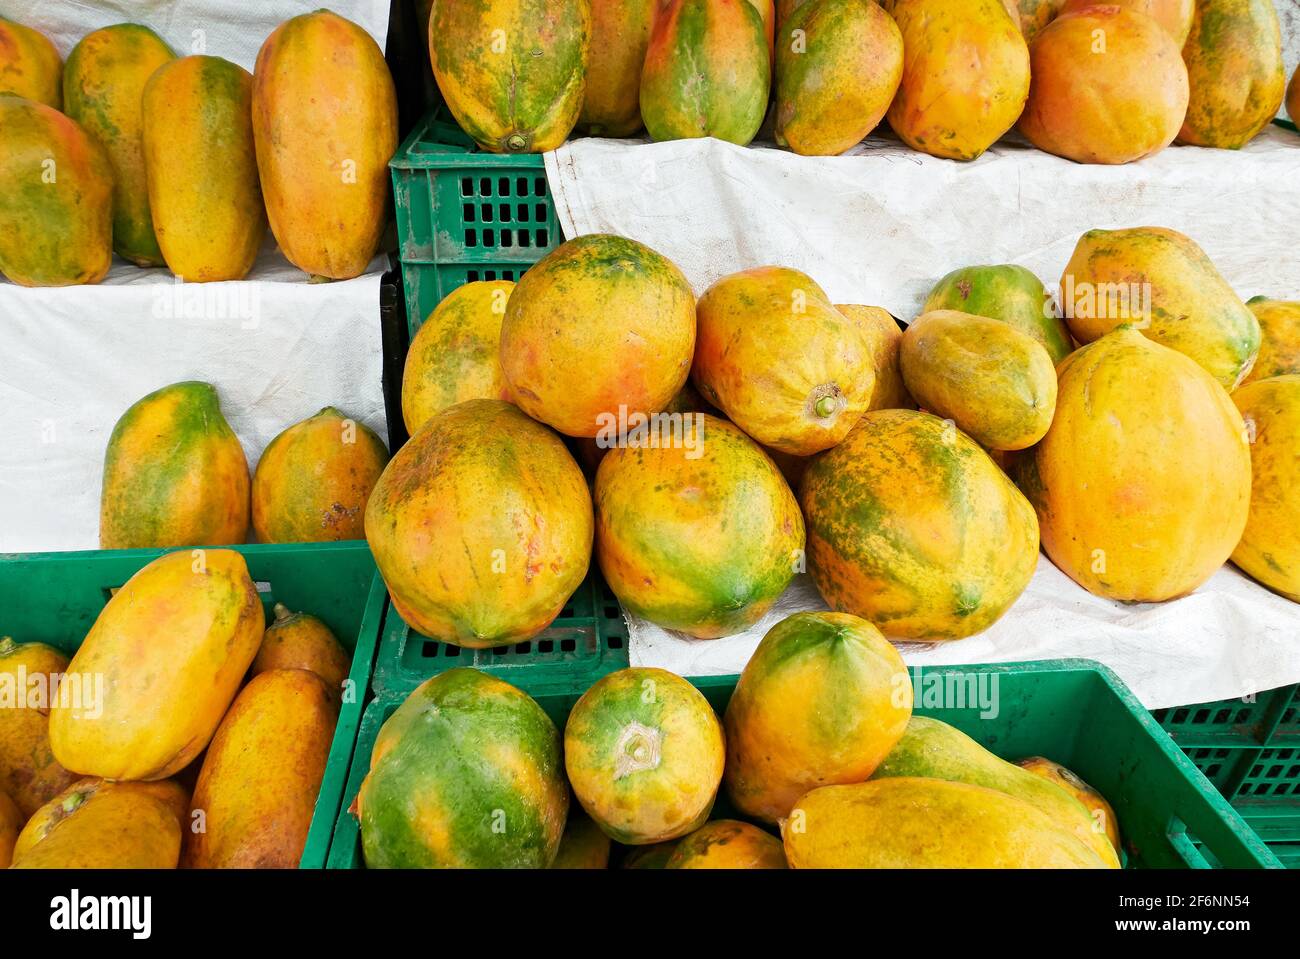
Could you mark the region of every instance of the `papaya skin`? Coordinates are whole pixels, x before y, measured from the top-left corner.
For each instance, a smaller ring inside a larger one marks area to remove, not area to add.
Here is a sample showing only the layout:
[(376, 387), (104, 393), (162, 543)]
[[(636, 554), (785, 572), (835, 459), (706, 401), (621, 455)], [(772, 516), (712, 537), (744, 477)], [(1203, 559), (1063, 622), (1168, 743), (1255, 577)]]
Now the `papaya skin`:
[(147, 782), (112, 782), (100, 779), (85, 779), (78, 781), (37, 811), (19, 834), (15, 847), (12, 868), (69, 869), (175, 869), (180, 854), (182, 821), (189, 800), (183, 788), (173, 781)]
[(593, 18), (591, 0), (476, 0), (462, 3), (435, 3), (429, 25), (428, 40), (433, 73), (445, 102), (463, 130), (485, 150), (497, 153), (543, 153), (562, 145), (577, 122), (584, 98), (586, 68), (592, 44)]
[(942, 277), (928, 295), (922, 313), (938, 310), (952, 310), (1000, 320), (1031, 336), (1046, 348), (1054, 364), (1058, 364), (1074, 349), (1070, 333), (1063, 320), (1054, 315), (1052, 298), (1039, 278), (1026, 268), (1010, 264), (987, 266), (973, 266), (957, 269)]
[(717, 820), (708, 823), (679, 841), (664, 868), (672, 869), (787, 869), (783, 846), (780, 840), (756, 826), (735, 820)]
[(397, 110), (394, 83), (379, 46), (361, 27), (325, 9), (290, 19), (276, 28), (262, 45), (255, 64), (252, 97), (252, 125), (258, 170), (269, 225), (283, 255), (306, 274), (344, 280), (362, 274), (378, 251), (389, 213), (389, 174), (387, 164), (397, 148)]
[[(1096, 6), (1100, 3), (1143, 14), (1155, 20), (1171, 37), (1181, 50), (1189, 35), (1195, 11), (1196, 0), (1064, 0), (1064, 5), (1060, 6), (1062, 0), (1056, 0), (1061, 15), (1075, 12), (1089, 6)], [(1033, 0), (1022, 0), (1022, 2), (1033, 2)]]
[(1039, 441), (1051, 425), (1056, 403), (1057, 383), (1055, 367), (1046, 349), (1032, 337), (1003, 322), (956, 311), (940, 310), (925, 313), (910, 325), (903, 336), (899, 363), (906, 386), (922, 407), (938, 416), (952, 419), (957, 426), (987, 449), (1024, 450)]
[(892, 408), (915, 409), (917, 404), (907, 391), (903, 382), (898, 360), (902, 333), (894, 317), (881, 307), (852, 304), (837, 304), (835, 308), (855, 322), (866, 341), (873, 360), (875, 382), (866, 411)]
[(509, 401), (511, 396), (500, 361), (501, 329), (507, 303), (515, 285), (511, 280), (470, 282), (449, 293), (430, 314), (413, 337), (404, 365), (401, 399), (403, 419), (410, 436), (435, 414), (457, 403), (472, 399), (497, 399)]
[(612, 842), (590, 817), (586, 815), (576, 803), (571, 802), (568, 817), (557, 855), (549, 868), (556, 869), (607, 869)]
[(243, 279), (253, 267), (267, 228), (256, 163), (251, 120), (252, 75), (237, 65), (217, 57), (188, 56), (160, 66), (145, 85), (143, 97), (143, 142), (150, 210), (159, 247), (170, 271), (189, 283)]
[(622, 869), (661, 869), (666, 868), (679, 841), (675, 840), (655, 844), (627, 847), (625, 854), (620, 865)]
[(264, 632), (264, 612), (243, 557), (232, 550), (182, 550), (161, 556), (142, 568), (110, 599), (68, 666), (68, 675), (102, 677), (102, 685), (65, 704), (55, 703), (50, 715), (50, 741), (55, 756), (65, 767), (88, 776), (147, 781), (165, 779), (180, 771), (207, 746), (255, 656)]
[(1180, 143), (1239, 150), (1271, 123), (1284, 99), (1286, 80), (1283, 63), (1280, 26), (1273, 0), (1197, 0), (1193, 23), (1182, 52), (1189, 72), (1190, 100), (1179, 136)]
[(1245, 530), (1232, 553), (1232, 561), (1256, 581), (1295, 602), (1300, 602), (1300, 534), (1294, 517), (1300, 514), (1300, 374), (1293, 373), (1256, 381), (1233, 392), (1232, 399), (1244, 418), (1250, 440), (1252, 474), (1249, 512)]
[(1259, 322), (1261, 333), (1260, 349), (1255, 362), (1250, 371), (1237, 388), (1254, 381), (1291, 373), (1300, 373), (1300, 301), (1280, 301), (1254, 296), (1246, 305)]
[(382, 440), (371, 429), (332, 407), (326, 407), (315, 415), (292, 426), (275, 437), (263, 452), (251, 483), (252, 528), (261, 542), (322, 542), (364, 539), (364, 511), (372, 491), (390, 457)]
[(731, 802), (742, 814), (774, 824), (786, 817), (799, 798), (813, 788), (827, 784), (859, 782), (868, 779), (906, 730), (913, 703), (911, 682), (899, 653), (873, 625), (855, 616), (832, 613), (797, 613), (779, 622), (764, 636), (741, 675), (723, 718), (728, 751), (724, 780)]
[[(814, 0), (799, 7), (782, 27), (776, 71), (776, 142), (802, 155), (840, 155), (861, 141), (883, 118), (901, 82), (903, 63), (903, 39), (894, 20), (877, 5), (856, 0)], [(795, 45), (795, 31), (801, 31), (802, 45)]]
[(21, 98), (0, 96), (0, 179), (6, 186), (0, 193), (0, 273), (20, 286), (37, 287), (98, 283), (108, 272), (112, 257), (112, 215), (113, 173), (103, 149), (79, 124), (51, 107)]
[(1067, 0), (1018, 0), (1017, 7), (1018, 18), (1022, 33), (1029, 44), (1060, 13)]
[(8, 794), (0, 789), (0, 869), (8, 869), (12, 861), (15, 842), (25, 822), (25, 818)]
[(57, 678), (67, 670), (68, 659), (63, 653), (45, 644), (35, 643), (17, 644), (9, 636), (0, 639), (0, 672), (4, 685), (16, 694), (24, 688), (28, 696), (39, 694), (41, 688), (32, 686), (34, 679), (51, 699), (43, 703), (26, 700), (23, 708), (13, 708), (16, 703), (0, 709), (0, 791), (16, 804), (24, 822), (39, 808), (77, 779), (76, 775), (60, 766), (54, 757), (49, 744), (48, 725), (49, 704), (57, 694)]
[(1118, 855), (1122, 849), (1117, 817), (1108, 801), (1095, 789), (1066, 767), (1043, 757), (1030, 757), (1017, 762), (1018, 766), (1059, 786), (1080, 802), (1093, 818), (1095, 824), (1103, 828), (1108, 839)]
[(1106, 868), (1101, 860), (1076, 836), (1030, 804), (1000, 791), (964, 783), (922, 778), (905, 777), (817, 788), (801, 798), (782, 828), (786, 857), (792, 868)]
[(271, 670), (304, 669), (314, 673), (322, 679), (337, 701), (341, 696), (343, 683), (347, 680), (351, 664), (351, 656), (338, 641), (326, 624), (316, 617), (303, 612), (292, 612), (282, 604), (277, 603), (274, 608), (275, 618), (267, 627), (251, 668), (252, 677)]
[(150, 211), (142, 130), (143, 124), (142, 94), (153, 72), (176, 57), (156, 32), (140, 24), (124, 23), (99, 29), (83, 37), (69, 54), (63, 73), (63, 111), (103, 145), (113, 172), (113, 249), (118, 255), (140, 267), (164, 266), (164, 260), (155, 235)]
[(579, 130), (596, 137), (630, 137), (642, 127), (639, 98), (641, 68), (657, 12), (661, 6), (661, 0), (591, 0), (592, 19), (591, 38), (582, 105), (577, 124)]
[(100, 513), (100, 545), (102, 549), (237, 544), (245, 541), (249, 529), (250, 485), (247, 462), (240, 442), (223, 417), (216, 391), (210, 384), (192, 381), (166, 386), (134, 403), (115, 424), (105, 454)]
[(42, 34), (36, 30), (0, 16), (0, 94), (10, 94), (47, 105), (57, 110), (62, 110), (62, 61), (54, 45)]
[(1300, 67), (1296, 69), (1288, 85), (1285, 96), (1286, 110), (1293, 124), (1300, 124)]
[(201, 810), (205, 828), (185, 830), (180, 866), (187, 868), (297, 868), (306, 842), (337, 721), (337, 711), (331, 691), (317, 674), (301, 669), (278, 669), (256, 675), (237, 696), (209, 745), (192, 799), (190, 823)]

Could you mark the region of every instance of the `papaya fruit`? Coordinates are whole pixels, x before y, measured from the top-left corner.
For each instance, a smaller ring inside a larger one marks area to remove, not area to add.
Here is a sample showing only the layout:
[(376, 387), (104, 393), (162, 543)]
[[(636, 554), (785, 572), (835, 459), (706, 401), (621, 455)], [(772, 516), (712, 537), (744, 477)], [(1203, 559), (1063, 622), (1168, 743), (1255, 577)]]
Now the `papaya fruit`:
[(1044, 551), (1062, 571), (1095, 595), (1127, 602), (1160, 602), (1193, 592), (1228, 559), (1246, 526), (1251, 484), (1250, 454), (1243, 420), (1228, 395), (1195, 361), (1124, 326), (1072, 354), (1060, 367), (1056, 416), (1045, 438), (1016, 464), (1017, 481), (1037, 510)]
[(1153, 340), (1191, 357), (1226, 389), (1231, 390), (1251, 371), (1260, 347), (1259, 323), (1194, 240), (1175, 231), (1156, 226), (1116, 230), (1091, 230), (1082, 235), (1064, 271), (1061, 282), (1063, 315), (1076, 341), (1085, 345), (1123, 324), (1132, 324)]
[(1095, 789), (1068, 768), (1043, 757), (1031, 757), (1018, 761), (1018, 766), (1028, 772), (1044, 778), (1060, 787), (1081, 803), (1093, 819), (1094, 827), (1102, 829), (1118, 856), (1122, 849), (1117, 818), (1109, 802)]
[(39, 31), (0, 16), (0, 95), (10, 94), (44, 104), (57, 110), (62, 110), (62, 60), (53, 44)]
[(355, 806), (367, 868), (548, 868), (557, 858), (570, 799), (564, 780), (559, 731), (536, 701), (512, 685), (473, 669), (455, 668), (434, 677), (415, 689), (381, 727)]
[(49, 737), (54, 756), (64, 767), (87, 776), (148, 781), (164, 779), (185, 768), (207, 745), (256, 655), (264, 630), (264, 611), (242, 555), (230, 549), (174, 551), (150, 562), (129, 579), (107, 603), (68, 666), (68, 677), (83, 677), (81, 695), (65, 699), (62, 692), (50, 711)]
[[(776, 0), (775, 6), (776, 12), (776, 23), (779, 29), (786, 22), (800, 6), (809, 1), (807, 0)], [(888, 11), (887, 2), (881, 5)]]
[(389, 458), (385, 444), (372, 430), (333, 407), (328, 407), (279, 433), (263, 451), (251, 483), (251, 512), (253, 529), (261, 542), (318, 542), (363, 539), (365, 506)]
[(736, 427), (711, 415), (686, 415), (682, 421), (679, 435), (611, 449), (601, 462), (595, 481), (596, 555), (606, 582), (627, 611), (659, 625), (703, 640), (743, 632), (769, 611), (791, 580), (804, 555), (804, 528), (797, 501), (779, 470), (759, 446)]
[(343, 683), (348, 679), (351, 663), (351, 655), (339, 642), (327, 625), (318, 618), (308, 613), (291, 611), (280, 602), (273, 607), (274, 619), (267, 627), (251, 667), (251, 676), (274, 670), (301, 669), (313, 672), (322, 679), (336, 700), (340, 699)]
[(1190, 97), (1187, 112), (1179, 136), (1180, 143), (1238, 150), (1272, 122), (1282, 104), (1286, 86), (1279, 19), (1272, 0), (1197, 0), (1191, 28), (1182, 52), (1189, 72)]
[(711, 137), (744, 146), (753, 140), (764, 120), (771, 86), (771, 57), (761, 16), (749, 0), (666, 0), (656, 19), (643, 64), (640, 87), (640, 110), (647, 133), (656, 141)]
[(728, 751), (724, 779), (730, 801), (741, 813), (773, 824), (786, 817), (799, 798), (813, 788), (827, 784), (860, 782), (869, 778), (906, 730), (913, 703), (912, 685), (900, 654), (870, 622), (848, 614), (801, 612), (781, 620), (766, 633), (741, 674), (723, 718)]
[(662, 0), (591, 0), (592, 23), (590, 45), (582, 104), (577, 123), (578, 128), (589, 135), (599, 137), (630, 137), (642, 127), (639, 98), (641, 70), (656, 15)]
[(213, 56), (188, 56), (163, 64), (149, 79), (144, 88), (142, 106), (145, 171), (153, 228), (164, 260), (172, 273), (190, 283), (242, 279), (249, 273), (260, 250), (267, 226), (257, 169), (251, 117), (252, 75), (234, 63)]
[(500, 360), (513, 399), (524, 412), (570, 436), (595, 437), (636, 414), (648, 415), (662, 410), (682, 388), (689, 373), (696, 338), (695, 301), (690, 285), (679, 269), (663, 256), (636, 241), (617, 236), (593, 234), (572, 239), (551, 252), (524, 274), (509, 297), (501, 331)]
[(607, 869), (612, 841), (589, 816), (571, 801), (569, 813), (556, 857), (549, 868), (556, 869)]
[(1247, 302), (1247, 306), (1259, 323), (1261, 333), (1260, 348), (1255, 363), (1240, 385), (1258, 380), (1291, 373), (1300, 373), (1300, 301), (1283, 301), (1271, 300), (1264, 297), (1253, 297)]
[(1063, 320), (1055, 315), (1052, 298), (1036, 275), (1022, 266), (1005, 264), (988, 266), (973, 266), (957, 269), (942, 277), (928, 295), (922, 311), (951, 310), (1000, 320), (1031, 336), (1045, 347), (1055, 366), (1073, 350), (1070, 333)]
[(763, 26), (769, 54), (769, 64), (771, 68), (771, 78), (775, 81), (775, 51), (776, 9), (774, 0), (748, 0), (758, 13)]
[(134, 403), (115, 424), (105, 453), (100, 512), (100, 545), (102, 549), (240, 544), (247, 538), (250, 508), (250, 480), (243, 448), (223, 416), (214, 386), (191, 380), (161, 388)]
[(956, 426), (987, 449), (1020, 450), (1034, 445), (1045, 435), (1055, 411), (1057, 384), (1054, 362), (1042, 344), (1011, 325), (998, 320), (950, 310), (927, 311), (909, 326), (902, 339), (899, 362), (907, 389), (927, 411), (952, 420)]
[(925, 778), (905, 777), (874, 780), (859, 784), (827, 786), (813, 790), (799, 800), (782, 830), (787, 861), (792, 868), (996, 868), (1106, 868), (1102, 861), (1075, 834), (1027, 802), (1001, 791), (965, 783)]
[(98, 283), (108, 273), (112, 257), (112, 223), (113, 173), (102, 147), (74, 121), (50, 106), (14, 96), (0, 96), (0, 201), (0, 273), (16, 284), (30, 287)]
[(511, 405), (500, 400), (471, 400), (439, 413), (394, 455), (375, 486), (365, 513), (365, 534), (394, 606), (408, 625), (431, 638), (470, 648), (488, 648), (526, 640), (549, 625), (587, 574), (593, 535), (592, 502), (582, 472), (558, 437)]
[(182, 826), (188, 799), (183, 788), (173, 781), (147, 782), (112, 782), (101, 779), (83, 779), (73, 784), (36, 812), (19, 834), (14, 850), (12, 868), (71, 869), (175, 869), (179, 861)]
[(292, 264), (311, 275), (344, 280), (362, 274), (378, 251), (388, 217), (390, 179), (387, 165), (397, 148), (397, 111), (395, 86), (381, 50), (366, 30), (326, 9), (288, 19), (273, 31), (261, 47), (255, 63), (251, 105), (253, 133), (259, 177), (270, 227), (282, 253)]
[(14, 848), (17, 837), (24, 825), (26, 820), (13, 800), (4, 791), (0, 789), (0, 869), (8, 869), (12, 861)]
[(898, 0), (893, 12), (903, 38), (904, 56), (902, 81), (887, 114), (891, 127), (910, 147), (938, 157), (973, 161), (1014, 125), (1025, 105), (1030, 85), (1030, 56), (1019, 26), (999, 0)]
[(628, 869), (665, 869), (679, 841), (675, 840), (640, 846), (626, 847), (626, 852), (621, 863), (621, 868)]
[[(1105, 5), (1146, 15), (1157, 22), (1171, 37), (1181, 51), (1190, 32), (1195, 11), (1196, 0), (1105, 0)], [(1087, 7), (1097, 5), (1097, 0), (1065, 0), (1060, 14), (1073, 13)], [(1022, 2), (1034, 2), (1034, 0), (1022, 0)]]
[(1058, 16), (1067, 0), (1018, 0), (1017, 5), (1018, 22), (1027, 43), (1031, 43), (1042, 30)]
[(800, 6), (783, 26), (776, 62), (776, 142), (802, 155), (839, 155), (857, 144), (879, 124), (898, 90), (903, 68), (903, 40), (896, 23), (877, 3), (860, 0), (813, 0)]
[(1189, 96), (1188, 72), (1175, 39), (1151, 17), (1115, 6), (1090, 5), (1064, 12), (1036, 37), (1031, 48), (1032, 84), (1017, 128), (1036, 148), (1080, 163), (1123, 164), (1153, 155), (1175, 141), (1186, 114)]
[(1300, 515), (1300, 372), (1255, 381), (1234, 391), (1232, 399), (1245, 421), (1252, 469), (1248, 519), (1244, 531), (1230, 556), (1236, 565), (1260, 583), (1295, 602), (1300, 602), (1300, 531), (1295, 518)]
[(592, 43), (593, 13), (591, 0), (477, 0), (473, 2), (435, 3), (429, 25), (429, 51), (434, 75), (443, 99), (463, 130), (484, 149), (495, 153), (542, 153), (561, 146), (577, 122), (584, 98), (586, 72)]
[(429, 315), (413, 337), (405, 361), (401, 391), (403, 418), (408, 433), (412, 435), (436, 413), (468, 399), (512, 399), (500, 363), (501, 329), (507, 302), (515, 284), (509, 280), (469, 282), (448, 294)]
[(954, 427), (927, 413), (903, 410), (868, 412), (840, 446), (812, 460), (801, 485), (800, 498), (807, 526), (809, 572), (830, 609), (866, 618), (890, 638), (925, 640), (960, 639), (986, 629), (1006, 611), (1026, 587), (1035, 569), (1038, 551), (1038, 525), (1029, 503), (976, 443)]
[(1300, 124), (1300, 67), (1297, 67), (1291, 78), (1286, 91), (1285, 97), (1286, 111), (1293, 124)]
[(0, 792), (15, 802), (24, 823), (39, 808), (79, 778), (59, 764), (51, 751), (48, 731), (50, 706), (57, 695), (58, 684), (68, 665), (67, 656), (52, 647), (38, 643), (17, 644), (8, 636), (0, 639)]
[(1048, 816), (1060, 828), (1073, 834), (1109, 867), (1120, 868), (1119, 859), (1105, 832), (1079, 800), (1058, 785), (1000, 758), (954, 727), (932, 718), (913, 715), (902, 736), (874, 773), (874, 778), (917, 777), (963, 783), (1000, 791), (1023, 801)]
[(866, 341), (873, 360), (874, 384), (867, 410), (898, 408), (915, 408), (916, 404), (903, 383), (898, 358), (902, 332), (894, 318), (888, 311), (880, 307), (851, 304), (837, 304), (835, 308), (855, 322)]
[(571, 710), (564, 730), (564, 762), (575, 796), (590, 817), (614, 840), (629, 845), (645, 845), (677, 839), (699, 828), (708, 818), (722, 778), (725, 750), (723, 728), (704, 696), (686, 680), (662, 669), (630, 667), (605, 675), (587, 690)]
[(784, 851), (781, 841), (764, 830), (745, 822), (724, 819), (709, 822), (679, 841), (665, 867), (670, 869), (787, 869)]
[(180, 862), (186, 868), (297, 868), (306, 843), (335, 730), (338, 710), (331, 690), (317, 674), (303, 669), (276, 669), (256, 675), (237, 695), (209, 744), (191, 802), (190, 827), (185, 831)]
[(697, 338), (692, 377), (703, 396), (758, 442), (793, 455), (807, 456), (838, 444), (869, 406), (874, 388), (875, 359), (858, 323), (836, 310), (820, 287), (808, 275), (785, 267), (759, 267), (724, 277), (713, 284), (699, 301)]
[(154, 71), (176, 57), (169, 47), (153, 30), (140, 24), (122, 23), (97, 30), (83, 37), (70, 52), (63, 71), (63, 110), (103, 146), (113, 173), (113, 250), (121, 257), (141, 267), (163, 266), (165, 262), (156, 237), (150, 209), (143, 138), (143, 90)]

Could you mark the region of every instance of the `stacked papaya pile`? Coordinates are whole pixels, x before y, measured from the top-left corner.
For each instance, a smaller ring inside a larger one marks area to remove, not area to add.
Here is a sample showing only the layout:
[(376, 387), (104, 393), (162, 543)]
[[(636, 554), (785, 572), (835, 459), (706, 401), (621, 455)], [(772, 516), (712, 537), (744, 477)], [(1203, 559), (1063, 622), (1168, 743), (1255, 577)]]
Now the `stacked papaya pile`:
[[(1119, 868), (1120, 829), (1108, 801), (1067, 769), (1040, 756), (1011, 765), (944, 721), (912, 715), (914, 689), (900, 655), (877, 629), (857, 616), (799, 612), (768, 631), (735, 686), (721, 722), (700, 690), (667, 670), (628, 668), (602, 677), (576, 701), (561, 733), (536, 701), (508, 683), (467, 667), (449, 671), (422, 684), (393, 712), (380, 731), (355, 803), (365, 861), (370, 868), (608, 868), (614, 854), (624, 867), (686, 869), (878, 868)], [(739, 819), (716, 815), (720, 788)]]
[(290, 263), (315, 276), (337, 280), (361, 275), (378, 250), (389, 212), (387, 163), (397, 144), (396, 92), (381, 49), (361, 27), (323, 9), (290, 20), (276, 28), (260, 50), (253, 74), (222, 58), (204, 55), (178, 57), (152, 29), (128, 22), (94, 31), (77, 42), (64, 65), (49, 40), (30, 27), (0, 19), (0, 274), (24, 286), (54, 286), (98, 282), (107, 274), (113, 253), (141, 267), (166, 267), (186, 281), (238, 280), (248, 276), (268, 227)]
[[(487, 5), (433, 2), (427, 14), (431, 61), (438, 85), (457, 122), (483, 149), (498, 152), (540, 152), (558, 147), (572, 132), (622, 138), (644, 129), (655, 141), (710, 136), (744, 145), (765, 129), (779, 144), (805, 156), (845, 153), (886, 119), (895, 134), (915, 150), (957, 160), (973, 160), (1014, 127), (1042, 150), (1085, 163), (1125, 163), (1150, 155), (1175, 142), (1237, 149), (1259, 133), (1277, 114), (1285, 88), (1279, 22), (1271, 0), (881, 0), (560, 0), (539, 19), (525, 0)], [(1291, 115), (1300, 115), (1300, 79), (1293, 78), (1286, 101)]]
[(347, 682), (352, 658), (320, 619), (279, 606), (269, 626), (243, 556), (230, 550), (195, 550), (170, 553), (146, 565), (113, 595), (70, 660), (51, 646), (0, 639), (0, 686), (8, 700), (0, 711), (0, 868), (153, 868), (296, 867), (304, 850), (342, 698), (358, 694)]

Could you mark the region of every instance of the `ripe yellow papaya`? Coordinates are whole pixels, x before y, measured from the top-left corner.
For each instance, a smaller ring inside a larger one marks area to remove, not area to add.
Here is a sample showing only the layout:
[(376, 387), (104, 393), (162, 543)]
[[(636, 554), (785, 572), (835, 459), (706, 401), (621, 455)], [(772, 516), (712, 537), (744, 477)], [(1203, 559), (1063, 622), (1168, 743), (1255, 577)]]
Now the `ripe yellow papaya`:
[(50, 748), (48, 730), (50, 705), (57, 694), (57, 683), (69, 664), (67, 657), (52, 647), (38, 643), (17, 644), (8, 636), (0, 639), (0, 790), (15, 802), (24, 820), (79, 777), (59, 765)]
[[(1105, 0), (1105, 5), (1146, 15), (1157, 22), (1171, 37), (1181, 51), (1189, 35), (1195, 12), (1196, 0)], [(1065, 0), (1062, 8), (1060, 0), (1055, 0), (1061, 14), (1070, 13), (1086, 7), (1098, 5), (1098, 0)], [(1038, 2), (1043, 0), (1021, 0), (1022, 4)]]
[(58, 110), (62, 110), (62, 60), (53, 44), (39, 31), (0, 16), (0, 95), (10, 94), (44, 104)]
[(1288, 85), (1285, 98), (1287, 113), (1293, 124), (1300, 124), (1300, 66), (1298, 66)]
[(337, 700), (341, 695), (342, 685), (349, 676), (351, 657), (324, 622), (312, 615), (301, 612), (294, 613), (278, 602), (274, 608), (274, 619), (267, 627), (251, 668), (251, 675), (256, 676), (266, 671), (286, 669), (303, 669), (311, 671), (320, 677)]
[(1073, 350), (1070, 333), (1063, 320), (1056, 316), (1052, 296), (1038, 277), (1026, 268), (1011, 264), (962, 267), (941, 278), (930, 292), (922, 309), (923, 313), (939, 310), (952, 310), (1000, 320), (1031, 336), (1046, 348), (1055, 365)]
[(7, 869), (12, 862), (13, 852), (17, 837), (22, 829), (26, 820), (13, 800), (4, 791), (0, 789), (0, 869)]
[(229, 549), (182, 550), (159, 557), (141, 569), (109, 600), (70, 663), (63, 682), (80, 681), (80, 695), (61, 696), (50, 711), (50, 741), (55, 756), (68, 770), (111, 779), (160, 780), (181, 770), (206, 747), (255, 656), (264, 631), (264, 612), (243, 556)]
[(251, 121), (252, 75), (237, 65), (215, 56), (189, 56), (163, 64), (148, 81), (143, 92), (143, 144), (150, 210), (159, 247), (169, 269), (185, 281), (201, 282), (244, 279), (253, 265), (265, 235), (266, 219), (258, 177)]
[(1091, 816), (1095, 825), (1103, 830), (1117, 854), (1122, 850), (1117, 818), (1110, 804), (1100, 792), (1084, 781), (1068, 768), (1043, 757), (1031, 757), (1018, 761), (1018, 766), (1059, 786), (1081, 803)]
[(904, 386), (898, 359), (902, 336), (902, 332), (894, 318), (888, 311), (880, 307), (851, 304), (837, 304), (836, 309), (854, 321), (865, 338), (873, 360), (875, 381), (867, 411), (892, 408), (915, 409), (917, 405)]
[(1238, 388), (1250, 382), (1291, 373), (1300, 373), (1300, 301), (1283, 301), (1271, 300), (1264, 297), (1253, 297), (1246, 303), (1260, 325), (1261, 335), (1260, 348), (1255, 363)]
[(568, 816), (557, 854), (549, 869), (607, 869), (612, 844), (610, 839), (588, 815), (574, 802), (570, 802)]
[(726, 819), (709, 822), (679, 841), (664, 868), (671, 869), (786, 869), (787, 865), (782, 842), (769, 833), (749, 823)]
[(661, 6), (661, 0), (591, 0), (592, 19), (591, 38), (582, 105), (577, 123), (579, 128), (594, 137), (627, 137), (637, 132), (642, 126), (639, 98), (641, 70), (656, 15)]
[(361, 27), (325, 9), (292, 18), (275, 29), (263, 44), (255, 61), (252, 95), (252, 124), (260, 182), (270, 227), (284, 256), (308, 274), (342, 280), (362, 274), (377, 252), (388, 217), (389, 177), (387, 164), (397, 147), (397, 108), (394, 83), (378, 44)]

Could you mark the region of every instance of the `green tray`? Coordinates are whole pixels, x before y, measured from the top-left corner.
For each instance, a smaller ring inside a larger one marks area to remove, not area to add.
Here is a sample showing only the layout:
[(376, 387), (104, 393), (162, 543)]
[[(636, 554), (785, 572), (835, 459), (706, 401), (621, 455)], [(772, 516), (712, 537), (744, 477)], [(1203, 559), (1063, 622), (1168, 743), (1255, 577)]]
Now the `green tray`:
[(403, 698), (428, 678), (452, 668), (471, 665), (531, 692), (548, 689), (584, 689), (605, 673), (628, 666), (627, 630), (618, 602), (602, 579), (593, 562), (591, 571), (554, 622), (543, 633), (529, 641), (494, 648), (471, 650), (429, 639), (408, 626), (394, 608), (387, 617), (380, 643), (373, 682), (376, 695)]
[[(1280, 868), (1280, 862), (1163, 731), (1112, 671), (1098, 664), (1079, 659), (1002, 665), (931, 667), (916, 675), (917, 713), (950, 722), (996, 753), (1010, 759), (1042, 754), (1066, 765), (1101, 791), (1113, 805), (1123, 834), (1128, 867), (1211, 868), (1215, 863), (1237, 868)], [(369, 767), (369, 757), (380, 727), (402, 701), (402, 696), (377, 697), (365, 712), (328, 859), (328, 869), (362, 868), (357, 822), (348, 810)], [(583, 688), (531, 693), (560, 727)], [(736, 676), (692, 679), (719, 712), (724, 710), (736, 682)], [(965, 705), (964, 696), (973, 682), (982, 682), (997, 706), (997, 711)], [(955, 705), (940, 707), (938, 695)]]
[[(245, 557), (270, 619), (275, 602), (318, 616), (354, 655), (349, 676), (358, 696), (342, 705), (300, 867), (323, 868), (351, 760), (388, 596), (364, 541), (327, 544), (255, 545), (233, 547)], [(71, 654), (79, 646), (113, 592), (145, 564), (171, 550), (139, 549), (0, 555), (0, 635), (9, 635), (19, 642), (43, 642)]]

